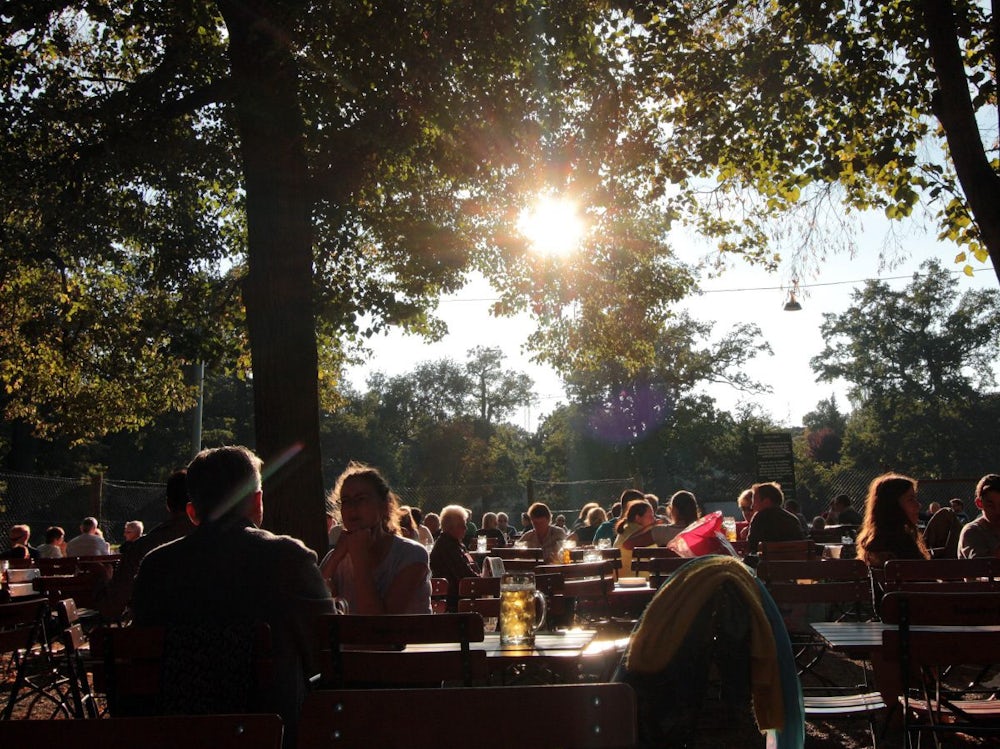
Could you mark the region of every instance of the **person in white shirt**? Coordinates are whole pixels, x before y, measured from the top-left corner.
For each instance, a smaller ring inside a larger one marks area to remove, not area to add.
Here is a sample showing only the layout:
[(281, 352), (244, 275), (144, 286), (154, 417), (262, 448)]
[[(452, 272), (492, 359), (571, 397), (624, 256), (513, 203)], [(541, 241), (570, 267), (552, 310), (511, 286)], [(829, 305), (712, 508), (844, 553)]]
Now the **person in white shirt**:
[(70, 540), (66, 546), (65, 553), (67, 557), (110, 555), (110, 546), (99, 533), (98, 522), (95, 517), (85, 517), (80, 526), (81, 534)]
[(542, 548), (544, 562), (551, 564), (559, 562), (561, 546), (568, 536), (566, 530), (551, 523), (551, 512), (547, 505), (540, 502), (536, 502), (529, 507), (527, 512), (532, 528), (524, 533), (519, 539), (526, 546), (530, 548)]

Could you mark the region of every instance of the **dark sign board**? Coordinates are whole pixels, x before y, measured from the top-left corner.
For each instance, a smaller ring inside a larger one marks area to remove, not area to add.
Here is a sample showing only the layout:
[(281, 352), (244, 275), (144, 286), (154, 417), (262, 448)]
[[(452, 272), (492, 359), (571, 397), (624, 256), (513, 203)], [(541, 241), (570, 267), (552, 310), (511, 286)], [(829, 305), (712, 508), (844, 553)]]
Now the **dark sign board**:
[(796, 498), (795, 484), (794, 461), (792, 449), (792, 437), (790, 433), (760, 433), (754, 435), (756, 482), (777, 482), (781, 485), (785, 500)]

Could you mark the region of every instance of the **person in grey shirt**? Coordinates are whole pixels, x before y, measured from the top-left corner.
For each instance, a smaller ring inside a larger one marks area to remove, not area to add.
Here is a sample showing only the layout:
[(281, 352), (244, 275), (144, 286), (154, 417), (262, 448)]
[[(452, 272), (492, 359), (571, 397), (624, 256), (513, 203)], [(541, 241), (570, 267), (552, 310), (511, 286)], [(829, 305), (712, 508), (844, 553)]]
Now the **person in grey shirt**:
[(65, 553), (66, 557), (93, 556), (110, 555), (110, 548), (108, 544), (99, 532), (97, 519), (93, 517), (85, 517), (81, 523), (80, 528), (81, 533), (69, 541), (66, 546)]
[(988, 474), (980, 479), (976, 487), (975, 503), (982, 513), (979, 517), (962, 527), (959, 539), (959, 558), (1000, 557), (1000, 474)]

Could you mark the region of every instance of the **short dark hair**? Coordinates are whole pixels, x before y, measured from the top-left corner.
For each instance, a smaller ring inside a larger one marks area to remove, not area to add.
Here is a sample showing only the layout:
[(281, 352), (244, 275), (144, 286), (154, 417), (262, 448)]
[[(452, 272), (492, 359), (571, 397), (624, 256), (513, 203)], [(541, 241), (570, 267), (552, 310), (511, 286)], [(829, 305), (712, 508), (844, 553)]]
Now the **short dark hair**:
[(63, 528), (56, 526), (50, 526), (45, 532), (45, 543), (50, 544), (65, 537), (65, 532)]
[(239, 514), (253, 495), (261, 489), (261, 459), (248, 448), (241, 446), (225, 446), (201, 451), (188, 465), (186, 482), (188, 497), (199, 519), (204, 523)]
[(622, 507), (627, 506), (630, 501), (638, 499), (645, 499), (645, 493), (637, 489), (629, 488), (623, 491), (620, 496), (618, 501), (621, 503)]
[(541, 502), (535, 502), (528, 508), (527, 515), (531, 518), (539, 518), (543, 517), (551, 519), (551, 512), (548, 506)]
[(780, 484), (776, 482), (765, 482), (752, 485), (753, 489), (761, 499), (765, 499), (770, 500), (775, 506), (782, 507), (784, 500), (784, 496), (782, 492)]
[(187, 479), (187, 470), (182, 468), (173, 472), (166, 482), (166, 507), (170, 513), (176, 514), (184, 511), (188, 502)]
[(990, 491), (1000, 491), (1000, 474), (987, 474), (980, 479), (976, 486), (975, 499), (981, 499), (984, 493)]

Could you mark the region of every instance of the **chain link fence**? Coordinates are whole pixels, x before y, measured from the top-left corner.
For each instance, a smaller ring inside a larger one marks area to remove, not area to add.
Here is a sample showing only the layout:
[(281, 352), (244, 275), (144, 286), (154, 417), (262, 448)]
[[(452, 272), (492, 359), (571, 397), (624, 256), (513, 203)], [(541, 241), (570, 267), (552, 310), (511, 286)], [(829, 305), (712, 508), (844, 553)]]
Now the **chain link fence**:
[(105, 481), (100, 477), (75, 479), (0, 472), (0, 531), (5, 545), (10, 527), (16, 524), (28, 524), (31, 528), (31, 544), (36, 545), (43, 543), (45, 531), (49, 526), (60, 526), (65, 530), (67, 539), (77, 535), (80, 522), (84, 517), (91, 516), (97, 518), (105, 538), (112, 544), (121, 543), (124, 523), (130, 520), (141, 520), (148, 529), (165, 518), (165, 485), (135, 482), (119, 482)]
[[(165, 518), (165, 484), (105, 480), (101, 477), (75, 479), (0, 472), (0, 543), (5, 546), (10, 526), (24, 522), (32, 528), (31, 544), (43, 544), (45, 529), (54, 525), (63, 527), (69, 539), (77, 534), (80, 521), (87, 516), (96, 517), (108, 543), (121, 543), (124, 522), (140, 519), (148, 529)], [(562, 513), (572, 525), (582, 505), (592, 500), (609, 507), (624, 489), (633, 487), (652, 492), (664, 500), (681, 487), (695, 493), (704, 511), (721, 510), (726, 514), (736, 514), (736, 497), (755, 481), (749, 473), (686, 478), (683, 485), (672, 488), (666, 480), (642, 482), (636, 477), (564, 482), (530, 480), (524, 484), (443, 485), (396, 488), (402, 503), (422, 508), (426, 512), (437, 512), (447, 504), (458, 504), (470, 509), (477, 525), (484, 511), (507, 512), (515, 527), (532, 500), (547, 503), (554, 515)], [(839, 471), (823, 482), (799, 483), (797, 493), (802, 513), (810, 519), (826, 510), (832, 498), (841, 493), (849, 495), (855, 508), (862, 512), (867, 487), (878, 472)], [(952, 498), (962, 499), (970, 519), (978, 513), (972, 502), (977, 478), (920, 479), (919, 498), (924, 509), (933, 500), (945, 505)]]

